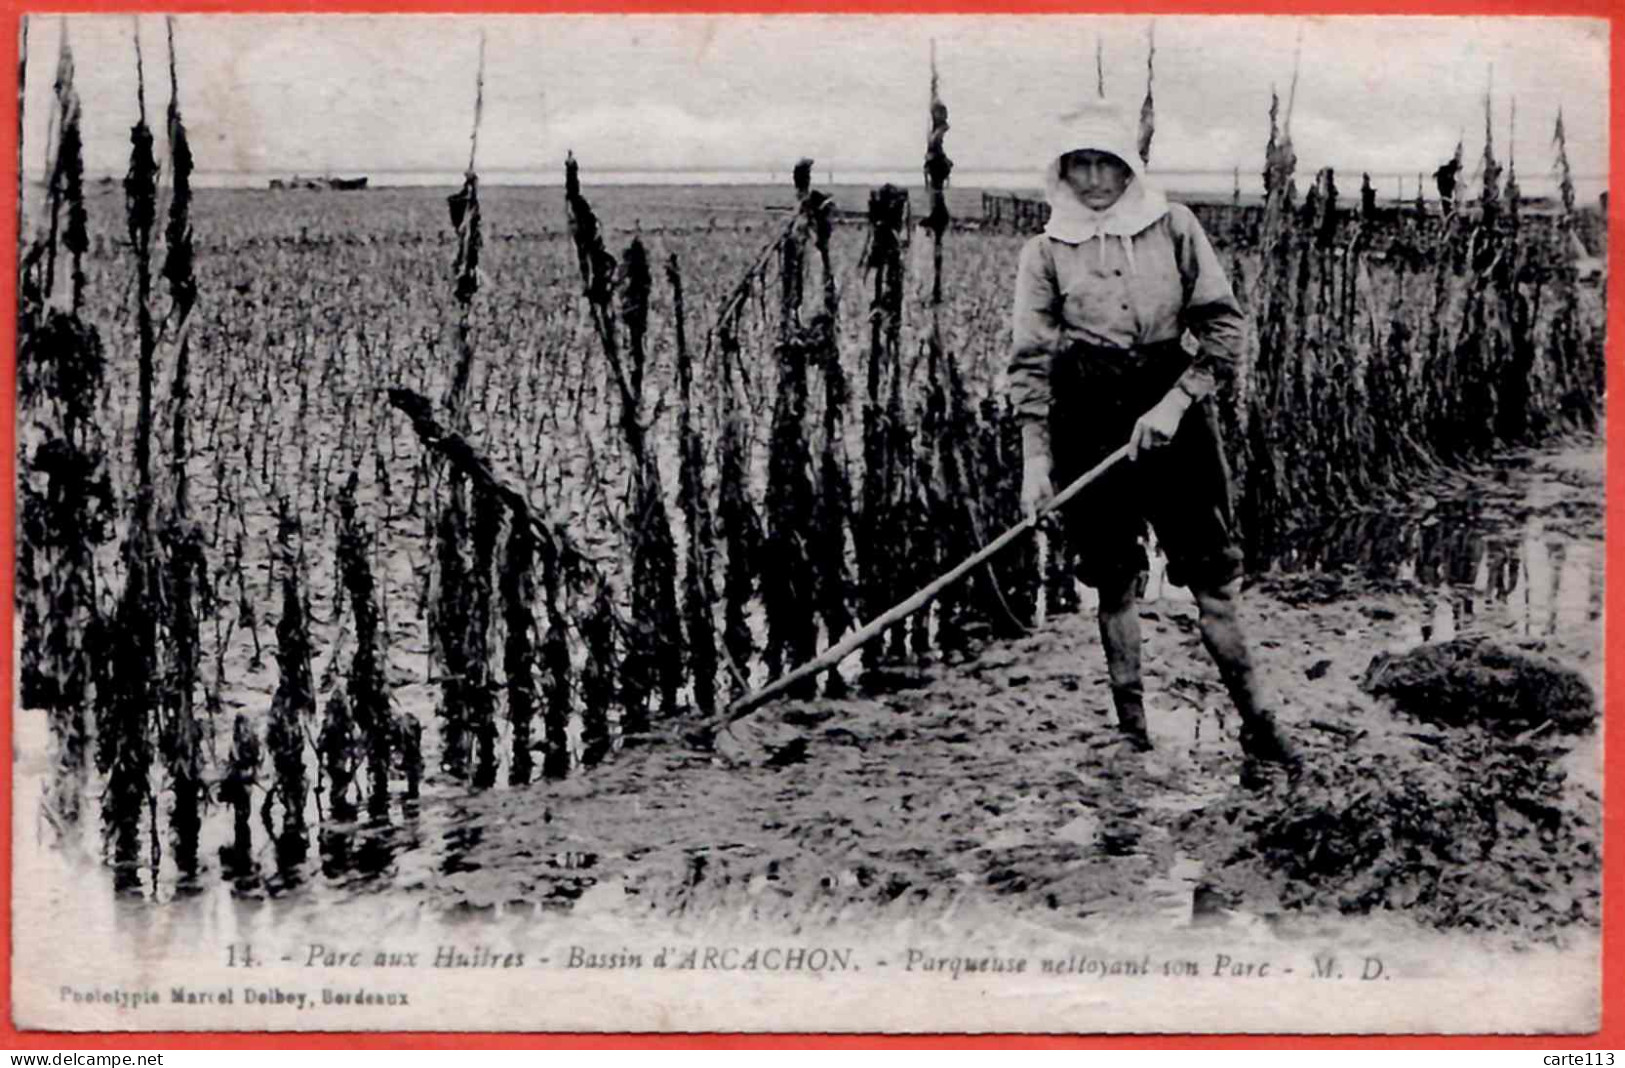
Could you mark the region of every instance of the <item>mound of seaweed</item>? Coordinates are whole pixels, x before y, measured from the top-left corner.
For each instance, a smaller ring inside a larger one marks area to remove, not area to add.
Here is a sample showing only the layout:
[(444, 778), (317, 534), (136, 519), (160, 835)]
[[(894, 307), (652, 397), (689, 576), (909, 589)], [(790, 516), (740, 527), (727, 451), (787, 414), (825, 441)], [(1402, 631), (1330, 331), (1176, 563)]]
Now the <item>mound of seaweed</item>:
[(1364, 914), (1383, 909), (1401, 910), (1421, 923), (1440, 928), (1519, 928), (1538, 938), (1567, 926), (1600, 923), (1600, 801), (1589, 789), (1568, 787), (1553, 748), (1536, 742), (1512, 743), (1481, 730), (1463, 728), (1405, 750), (1414, 735), (1311, 750), (1301, 778), (1268, 782), (1259, 790), (1238, 790), (1226, 800), (1184, 819), (1181, 834), (1207, 861), (1210, 881), (1220, 890), (1254, 905), (1273, 897), (1283, 909)]
[(1505, 733), (1519, 733), (1549, 722), (1559, 731), (1578, 733), (1591, 727), (1597, 716), (1597, 702), (1591, 687), (1580, 673), (1552, 659), (1505, 647), (1485, 639), (1468, 638), (1422, 645), (1400, 654), (1379, 653), (1370, 663), (1360, 684), (1366, 692), (1391, 698), (1402, 712), (1428, 722), (1456, 726), (1475, 724)]

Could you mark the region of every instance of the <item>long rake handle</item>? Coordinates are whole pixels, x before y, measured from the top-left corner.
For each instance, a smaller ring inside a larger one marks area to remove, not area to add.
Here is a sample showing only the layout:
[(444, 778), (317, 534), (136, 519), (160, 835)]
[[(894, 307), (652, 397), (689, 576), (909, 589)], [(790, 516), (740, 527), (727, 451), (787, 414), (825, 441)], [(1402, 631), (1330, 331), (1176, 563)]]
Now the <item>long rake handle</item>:
[(1035, 528), (1044, 516), (1072, 499), (1128, 455), (1129, 445), (1125, 443), (1088, 471), (1081, 475), (1034, 512), (955, 567), (851, 634), (816, 658), (765, 686), (736, 700), (724, 712), (720, 726), (731, 725), (804, 679), (830, 668), (888, 628), (925, 607), (945, 589), (1018, 538)]

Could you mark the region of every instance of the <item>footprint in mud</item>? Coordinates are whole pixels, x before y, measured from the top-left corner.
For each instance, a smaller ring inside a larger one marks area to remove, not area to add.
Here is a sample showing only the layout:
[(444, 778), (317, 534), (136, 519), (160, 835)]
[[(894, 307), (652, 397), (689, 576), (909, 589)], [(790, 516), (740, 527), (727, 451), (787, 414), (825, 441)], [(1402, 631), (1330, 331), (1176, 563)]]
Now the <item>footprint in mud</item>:
[(1120, 799), (1100, 813), (1101, 821), (1097, 836), (1097, 847), (1102, 854), (1111, 857), (1127, 857), (1138, 853), (1144, 831), (1144, 813), (1140, 806), (1127, 799)]

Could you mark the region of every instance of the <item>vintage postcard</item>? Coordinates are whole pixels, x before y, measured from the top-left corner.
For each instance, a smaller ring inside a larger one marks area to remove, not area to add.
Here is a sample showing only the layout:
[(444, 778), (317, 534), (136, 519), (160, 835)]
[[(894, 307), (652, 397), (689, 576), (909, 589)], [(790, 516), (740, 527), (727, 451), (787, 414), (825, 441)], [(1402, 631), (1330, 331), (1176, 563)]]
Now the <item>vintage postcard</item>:
[(12, 854), (13, 1022), (40, 1030), (1578, 1033), (1599, 1026), (1609, 24), (1590, 19), (982, 16), (142, 16), (26, 17), (21, 46)]

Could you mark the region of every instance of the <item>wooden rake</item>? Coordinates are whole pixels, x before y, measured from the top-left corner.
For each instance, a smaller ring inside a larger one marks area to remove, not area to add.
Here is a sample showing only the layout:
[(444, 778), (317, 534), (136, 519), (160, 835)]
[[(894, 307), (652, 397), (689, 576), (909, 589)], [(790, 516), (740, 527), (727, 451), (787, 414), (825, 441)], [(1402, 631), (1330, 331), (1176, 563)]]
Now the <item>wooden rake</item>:
[(1129, 444), (1125, 443), (1089, 470), (1078, 477), (1038, 509), (953, 568), (849, 635), (812, 660), (760, 688), (737, 699), (718, 716), (689, 733), (686, 738), (693, 744), (707, 748), (713, 746), (717, 733), (742, 719), (805, 679), (829, 669), (892, 626), (929, 605), (941, 592), (1019, 538), (1035, 529), (1044, 517), (1075, 497), (1129, 454)]

